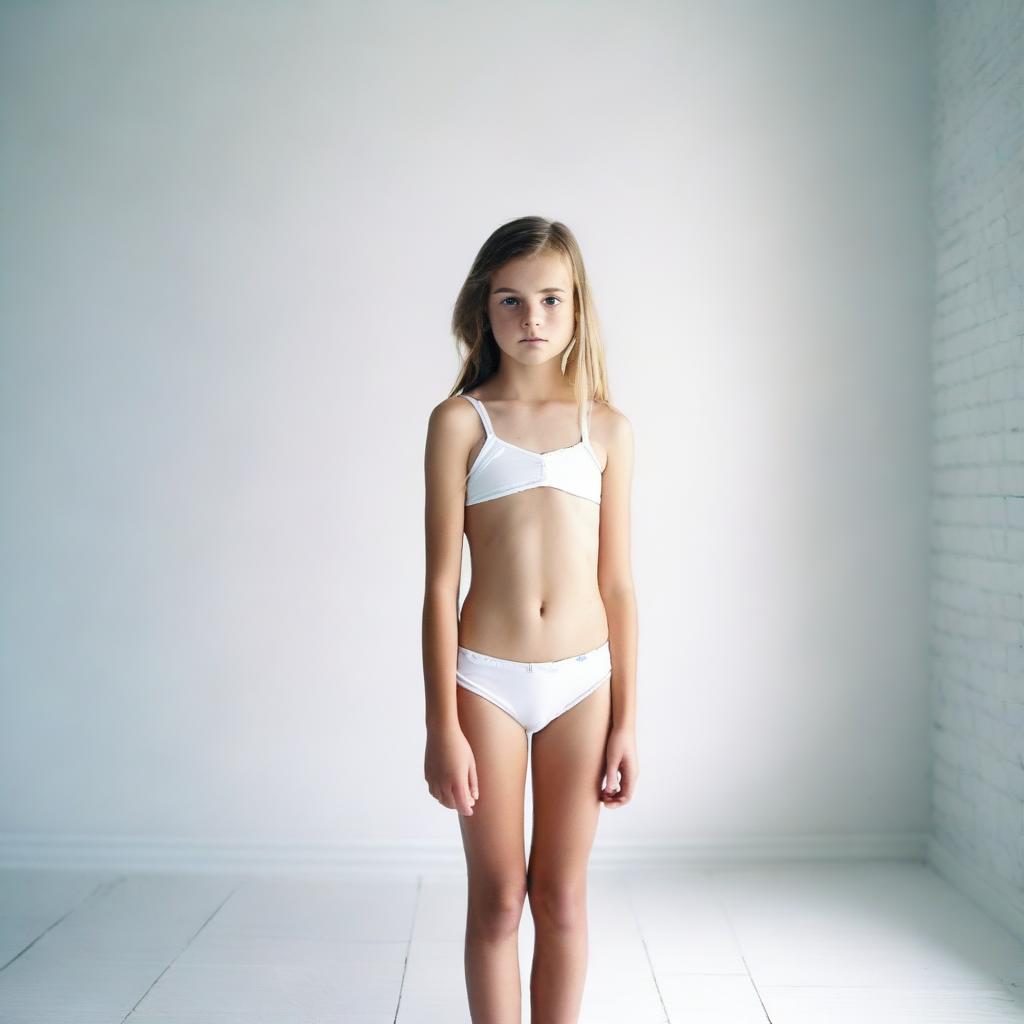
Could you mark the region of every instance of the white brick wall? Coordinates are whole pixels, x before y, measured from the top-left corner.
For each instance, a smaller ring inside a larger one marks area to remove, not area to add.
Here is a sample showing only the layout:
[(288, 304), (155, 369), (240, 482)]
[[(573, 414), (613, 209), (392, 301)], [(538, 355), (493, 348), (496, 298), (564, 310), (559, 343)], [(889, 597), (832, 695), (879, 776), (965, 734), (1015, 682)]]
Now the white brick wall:
[(932, 805), (934, 839), (966, 869), (999, 892), (1024, 893), (1024, 416), (1024, 1), (936, 0), (935, 15), (933, 212), (936, 250), (932, 377), (933, 399), (931, 565)]

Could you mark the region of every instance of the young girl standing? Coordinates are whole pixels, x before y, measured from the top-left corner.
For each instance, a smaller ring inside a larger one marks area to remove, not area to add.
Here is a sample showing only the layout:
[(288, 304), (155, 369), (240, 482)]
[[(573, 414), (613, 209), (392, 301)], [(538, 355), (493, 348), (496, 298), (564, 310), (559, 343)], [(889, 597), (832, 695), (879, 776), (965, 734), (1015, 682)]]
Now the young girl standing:
[[(634, 438), (629, 420), (610, 403), (603, 352), (581, 253), (573, 233), (558, 222), (528, 216), (498, 227), (479, 252), (455, 304), (452, 328), (468, 352), (455, 389), (430, 414), (425, 453), (426, 585), (422, 628), (427, 734), (424, 772), (431, 796), (457, 812), (467, 864), (468, 894), (464, 968), (473, 1024), (517, 1024), (521, 1021), (518, 928), (527, 897), (536, 930), (530, 995), (532, 1024), (574, 1024), (578, 1019), (587, 967), (586, 872), (600, 807), (618, 807), (631, 800), (638, 776), (635, 732), (637, 616), (630, 560), (630, 502)], [(533, 824), (528, 863), (524, 855), (524, 790), (529, 750), (532, 779)], [(460, 615), (457, 607), (464, 531), (471, 549), (472, 581)]]

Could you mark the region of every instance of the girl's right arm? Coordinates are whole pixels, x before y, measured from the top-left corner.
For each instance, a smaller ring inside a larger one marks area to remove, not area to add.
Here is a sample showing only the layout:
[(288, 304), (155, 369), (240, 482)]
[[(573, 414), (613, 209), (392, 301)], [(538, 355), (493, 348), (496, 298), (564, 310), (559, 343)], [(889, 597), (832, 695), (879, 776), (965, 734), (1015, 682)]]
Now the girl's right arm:
[(455, 675), (458, 641), (458, 600), (463, 546), (465, 487), (465, 465), (472, 442), (472, 419), (460, 417), (459, 398), (448, 398), (433, 409), (429, 420), (425, 453), (425, 525), (426, 555), (422, 642), (427, 737), (423, 771), (431, 795), (447, 807), (469, 816), (479, 792), (473, 752), (461, 729), (457, 716)]

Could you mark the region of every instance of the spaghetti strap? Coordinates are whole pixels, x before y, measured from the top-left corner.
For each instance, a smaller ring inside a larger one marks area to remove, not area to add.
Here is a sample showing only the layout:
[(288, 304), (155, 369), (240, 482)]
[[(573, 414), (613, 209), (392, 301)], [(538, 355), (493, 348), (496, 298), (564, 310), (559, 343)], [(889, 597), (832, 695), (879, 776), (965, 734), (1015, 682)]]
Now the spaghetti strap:
[(484, 427), (487, 436), (491, 436), (494, 432), (489, 416), (483, 403), (473, 396), (463, 394), (459, 396), (465, 398), (476, 408)]
[(581, 433), (581, 441), (589, 447), (589, 423), (590, 413), (592, 406), (592, 400), (585, 400), (581, 405), (580, 425)]

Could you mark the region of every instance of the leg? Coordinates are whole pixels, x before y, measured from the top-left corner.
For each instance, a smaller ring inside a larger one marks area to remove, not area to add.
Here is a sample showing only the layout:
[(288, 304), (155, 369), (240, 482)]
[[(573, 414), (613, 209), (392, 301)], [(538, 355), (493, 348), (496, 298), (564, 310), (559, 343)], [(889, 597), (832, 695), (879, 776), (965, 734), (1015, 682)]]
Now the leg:
[(519, 1024), (521, 1017), (520, 976), (518, 954), (518, 930), (526, 894), (526, 874), (523, 825), (528, 744), (525, 729), (505, 711), (461, 686), (456, 686), (459, 722), (474, 754), (480, 795), (470, 816), (458, 816), (467, 863), (468, 899), (464, 965), (471, 1020), (476, 1024)]
[(534, 816), (528, 875), (529, 904), (535, 923), (535, 946), (531, 977), (531, 1017), (533, 1024), (576, 1024), (581, 1003), (587, 968), (586, 871), (600, 809), (599, 793), (604, 771), (605, 747), (611, 723), (611, 693), (607, 680), (592, 693), (532, 736), (532, 771)]

